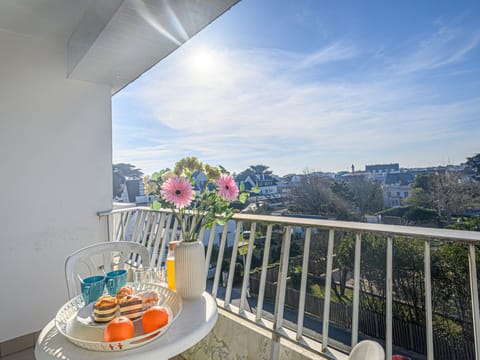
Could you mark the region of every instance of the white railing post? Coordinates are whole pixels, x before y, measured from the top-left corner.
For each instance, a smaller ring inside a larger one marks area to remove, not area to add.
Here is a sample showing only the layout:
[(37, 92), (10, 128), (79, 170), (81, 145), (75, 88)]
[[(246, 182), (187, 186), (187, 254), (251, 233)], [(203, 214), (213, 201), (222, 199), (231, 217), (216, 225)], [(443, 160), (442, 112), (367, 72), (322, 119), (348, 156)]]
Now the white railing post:
[(361, 236), (358, 232), (355, 235), (355, 244), (354, 267), (354, 288), (353, 297), (352, 328), (352, 334), (351, 345), (352, 349), (358, 342), (359, 313), (359, 309), (360, 279), (361, 251)]
[(238, 221), (236, 225), (236, 229), (235, 238), (233, 246), (229, 270), (227, 286), (225, 296), (224, 305), (227, 306), (230, 304), (234, 275), (235, 271), (238, 246), (239, 240), (241, 235), (242, 222)]
[(262, 313), (266, 282), (268, 263), (272, 232), (273, 225), (269, 224), (267, 228), (266, 238), (264, 248), (264, 252), (263, 256), (261, 276), (259, 286), (259, 291), (257, 303), (256, 320), (257, 322), (260, 321)]
[(387, 237), (386, 262), (386, 359), (392, 359), (392, 344), (393, 340), (392, 327), (392, 318), (393, 310), (392, 312), (393, 296), (393, 238), (390, 236)]
[[(240, 300), (239, 311), (243, 312), (245, 308), (245, 303), (247, 300), (246, 298), (249, 293), (247, 294), (247, 286), (249, 290), (250, 284), (250, 274), (251, 260), (253, 251), (255, 236), (256, 226), (255, 222), (251, 224), (247, 255), (244, 266), (244, 273)], [(244, 249), (241, 250), (244, 251)]]
[(272, 342), (270, 359), (275, 360), (279, 358), (280, 350), (279, 335), (277, 332), (282, 328), (286, 290), (286, 284), (288, 272), (289, 256), (292, 231), (291, 226), (287, 226), (284, 230), (284, 232), (281, 250), (280, 265), (277, 284), (276, 299), (275, 303), (273, 327), (274, 332)]
[(306, 229), (305, 237), (303, 257), (302, 268), (300, 291), (299, 305), (298, 312), (297, 333), (296, 337), (298, 341), (302, 337), (303, 331), (303, 327), (305, 307), (306, 288), (307, 282), (308, 273), (309, 257), (310, 249), (311, 231), (311, 227)]
[(335, 231), (330, 228), (329, 233), (327, 255), (327, 261), (326, 276), (325, 289), (324, 308), (322, 326), (323, 324), (322, 335), (322, 352), (326, 352), (328, 349), (328, 336), (329, 328), (330, 308), (331, 288), (332, 278), (333, 256), (334, 239)]
[(214, 222), (211, 227), (210, 232), (207, 248), (205, 266), (205, 273), (208, 277), (208, 274), (210, 263), (213, 246), (214, 241), (216, 232), (216, 223)]
[(430, 243), (428, 239), (424, 241), (424, 264), (425, 298), (426, 324), (427, 348), (427, 360), (434, 360), (433, 335), (433, 330), (432, 307), (432, 297), (431, 290), (432, 292), (431, 279), (431, 266)]
[(474, 333), (475, 349), (476, 359), (480, 359), (480, 324), (479, 303), (477, 273), (476, 260), (475, 245), (471, 244), (469, 246), (469, 266), (470, 284), (472, 307), (473, 327)]
[(212, 290), (212, 296), (216, 297), (217, 296), (218, 286), (221, 274), (222, 263), (225, 250), (226, 243), (228, 231), (227, 226), (227, 224), (224, 224), (220, 244), (217, 260), (216, 270)]

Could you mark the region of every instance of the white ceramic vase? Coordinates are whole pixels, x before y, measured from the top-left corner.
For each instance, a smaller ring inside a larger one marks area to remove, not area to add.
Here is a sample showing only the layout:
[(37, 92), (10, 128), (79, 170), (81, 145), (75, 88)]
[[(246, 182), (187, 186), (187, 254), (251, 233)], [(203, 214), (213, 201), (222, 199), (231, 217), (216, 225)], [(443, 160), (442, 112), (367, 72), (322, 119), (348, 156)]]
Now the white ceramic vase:
[(193, 242), (182, 242), (178, 243), (175, 249), (175, 285), (177, 293), (184, 299), (195, 299), (200, 297), (205, 290), (206, 286), (205, 265), (205, 253), (203, 243), (199, 241)]

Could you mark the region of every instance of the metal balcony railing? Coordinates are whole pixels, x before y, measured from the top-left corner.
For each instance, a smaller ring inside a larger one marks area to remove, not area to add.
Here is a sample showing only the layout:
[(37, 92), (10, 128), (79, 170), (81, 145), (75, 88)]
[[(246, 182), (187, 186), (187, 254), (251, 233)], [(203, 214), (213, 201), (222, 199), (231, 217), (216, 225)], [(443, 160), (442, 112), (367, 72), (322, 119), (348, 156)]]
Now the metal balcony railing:
[[(328, 357), (329, 346), (336, 348), (338, 343), (329, 338), (332, 282), (334, 256), (335, 233), (355, 233), (353, 275), (353, 299), (351, 308), (350, 334), (350, 348), (359, 341), (359, 326), (362, 238), (367, 234), (374, 234), (384, 237), (386, 242), (385, 265), (385, 290), (384, 341), (387, 359), (391, 359), (393, 350), (393, 322), (392, 311), (394, 302), (393, 275), (393, 252), (396, 238), (406, 238), (423, 242), (425, 323), (423, 328), (425, 340), (423, 358), (434, 360), (434, 344), (433, 319), (432, 296), (431, 255), (439, 242), (452, 242), (464, 244), (468, 249), (469, 284), (471, 299), (471, 324), (473, 331), (472, 358), (480, 359), (480, 323), (476, 257), (476, 248), (480, 243), (480, 232), (350, 222), (291, 217), (235, 214), (230, 225), (219, 229), (214, 226), (205, 242), (206, 246), (206, 270), (212, 271), (211, 259), (214, 246), (217, 257), (214, 265), (215, 271), (210, 291), (218, 300), (219, 306), (244, 317), (274, 332), (273, 339), (285, 337), (303, 346), (309, 346), (308, 336), (309, 332), (303, 324), (307, 315), (305, 310), (307, 294), (307, 276), (311, 245), (314, 233), (327, 231), (326, 244), (327, 249), (325, 258), (323, 313), (318, 316), (326, 321), (321, 321), (321, 336), (316, 340), (321, 342), (321, 353)], [(98, 214), (106, 218), (109, 241), (130, 240), (144, 244), (149, 249), (152, 258), (150, 266), (159, 266), (165, 257), (168, 242), (178, 239), (178, 222), (169, 210), (156, 211), (142, 207), (123, 209)], [(303, 267), (298, 295), (298, 308), (289, 311), (297, 311), (296, 329), (286, 331), (285, 310), (290, 249), (294, 230), (302, 234), (303, 250), (301, 261)], [(222, 279), (222, 264), (226, 253), (229, 231), (233, 223), (235, 228), (230, 263), (236, 263), (239, 246), (244, 250), (244, 272), (238, 306), (232, 305), (232, 292), (234, 285), (235, 266), (229, 266), (227, 279)], [(267, 275), (273, 234), (278, 235), (281, 230), (281, 244), (278, 276), (275, 282), (274, 310), (269, 319), (265, 314)], [(252, 256), (255, 245), (263, 247), (263, 259), (256, 294), (256, 305), (253, 313), (247, 312)], [(242, 247), (244, 229), (249, 228), (248, 245)], [(225, 288), (222, 301), (219, 296), (219, 287)], [(198, 235), (198, 239), (204, 239), (203, 229)], [(272, 352), (279, 351), (279, 346), (273, 345)], [(445, 358), (435, 353), (436, 358)], [(315, 237), (315, 241), (322, 241)]]

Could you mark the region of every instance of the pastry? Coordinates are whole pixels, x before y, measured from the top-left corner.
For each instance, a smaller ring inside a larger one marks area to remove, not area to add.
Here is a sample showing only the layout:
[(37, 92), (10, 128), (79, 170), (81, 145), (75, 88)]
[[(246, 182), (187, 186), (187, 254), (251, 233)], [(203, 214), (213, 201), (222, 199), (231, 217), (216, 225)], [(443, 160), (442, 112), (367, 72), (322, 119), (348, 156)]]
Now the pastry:
[(145, 310), (151, 307), (152, 306), (157, 305), (158, 299), (159, 301), (159, 296), (157, 292), (153, 290), (149, 290), (138, 293), (137, 296), (141, 297), (143, 301), (143, 310)]
[(129, 295), (133, 295), (134, 291), (132, 287), (132, 286), (127, 285), (122, 287), (117, 291), (116, 296), (119, 301), (125, 297)]
[(95, 322), (108, 322), (116, 316), (118, 308), (118, 302), (116, 298), (112, 296), (108, 295), (104, 295), (97, 299), (96, 304), (95, 302), (94, 307), (93, 314)]
[(134, 295), (128, 295), (119, 301), (120, 309), (120, 315), (124, 316), (132, 320), (138, 319), (142, 316), (143, 312), (143, 301), (141, 297)]

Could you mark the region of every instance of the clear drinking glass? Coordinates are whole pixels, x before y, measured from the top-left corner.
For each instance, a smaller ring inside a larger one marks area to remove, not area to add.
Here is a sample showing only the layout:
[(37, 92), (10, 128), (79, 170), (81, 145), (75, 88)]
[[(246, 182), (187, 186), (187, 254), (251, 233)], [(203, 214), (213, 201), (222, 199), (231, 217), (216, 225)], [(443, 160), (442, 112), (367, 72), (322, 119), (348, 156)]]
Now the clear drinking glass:
[(161, 267), (159, 268), (151, 268), (150, 271), (150, 278), (151, 282), (156, 283), (162, 285), (162, 286), (166, 284), (166, 271), (165, 267)]
[(137, 291), (143, 284), (149, 283), (151, 278), (149, 269), (147, 268), (142, 267), (135, 269), (134, 275), (134, 279), (135, 285), (137, 287)]

